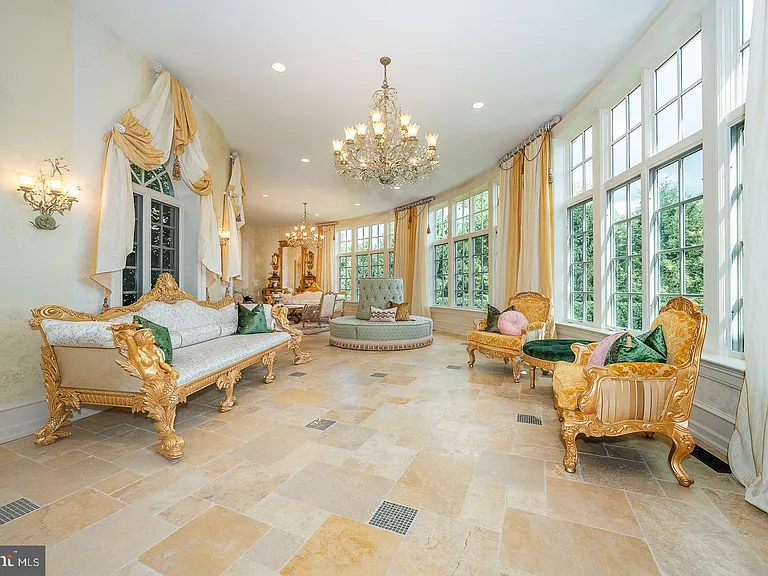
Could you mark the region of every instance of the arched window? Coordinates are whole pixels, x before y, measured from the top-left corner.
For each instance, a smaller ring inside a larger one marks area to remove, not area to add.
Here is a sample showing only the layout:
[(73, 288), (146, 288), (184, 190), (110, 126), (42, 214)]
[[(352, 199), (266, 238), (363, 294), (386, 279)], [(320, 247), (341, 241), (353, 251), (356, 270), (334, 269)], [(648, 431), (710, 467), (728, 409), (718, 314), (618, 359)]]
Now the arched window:
[(151, 170), (145, 170), (131, 163), (131, 177), (133, 185), (135, 220), (133, 251), (126, 259), (126, 263), (122, 275), (122, 305), (129, 305), (151, 289), (161, 273), (168, 272), (179, 282), (180, 278), (181, 203), (176, 199), (171, 178), (164, 166)]

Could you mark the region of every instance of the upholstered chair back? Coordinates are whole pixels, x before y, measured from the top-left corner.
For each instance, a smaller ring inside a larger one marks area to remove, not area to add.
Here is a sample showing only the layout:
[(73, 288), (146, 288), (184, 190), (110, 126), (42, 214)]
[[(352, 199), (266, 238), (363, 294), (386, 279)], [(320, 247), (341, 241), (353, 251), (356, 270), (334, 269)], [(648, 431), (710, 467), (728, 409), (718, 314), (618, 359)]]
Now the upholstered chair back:
[(323, 295), (321, 303), (321, 307), (320, 318), (328, 318), (332, 317), (334, 310), (336, 298), (336, 294), (331, 292), (330, 292)]
[(679, 367), (683, 366), (694, 360), (698, 360), (703, 345), (705, 322), (702, 318), (703, 315), (696, 304), (684, 298), (675, 298), (666, 305), (651, 325), (651, 330), (661, 325), (667, 349), (667, 362)]
[(362, 320), (370, 320), (371, 314), (371, 307), (383, 308), (387, 308), (390, 300), (401, 304), (404, 300), (403, 287), (403, 278), (370, 278), (360, 280), (360, 293), (358, 299), (358, 305), (356, 317)]

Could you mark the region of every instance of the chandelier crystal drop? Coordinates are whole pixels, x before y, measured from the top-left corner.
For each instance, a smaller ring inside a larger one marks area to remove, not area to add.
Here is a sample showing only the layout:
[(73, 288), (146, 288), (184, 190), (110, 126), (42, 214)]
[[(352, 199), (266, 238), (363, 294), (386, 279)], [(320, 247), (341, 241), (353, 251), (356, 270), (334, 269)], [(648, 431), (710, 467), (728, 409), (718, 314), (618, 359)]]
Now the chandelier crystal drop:
[(437, 145), (438, 134), (427, 134), (425, 146), (420, 146), (417, 141), (420, 125), (413, 123), (411, 115), (403, 113), (397, 101), (397, 91), (387, 82), (387, 67), (391, 62), (391, 58), (383, 57), (379, 61), (384, 67), (384, 78), (380, 89), (374, 92), (367, 122), (344, 128), (345, 140), (333, 140), (333, 163), (339, 175), (346, 179), (368, 183), (375, 179), (384, 187), (394, 188), (403, 185), (413, 184), (430, 176), (433, 169), (438, 164)]
[(316, 249), (320, 244), (324, 240), (325, 236), (315, 224), (308, 218), (307, 209), (307, 202), (303, 202), (303, 216), (294, 227), (294, 231), (285, 233), (288, 245), (292, 247), (299, 247), (307, 249)]

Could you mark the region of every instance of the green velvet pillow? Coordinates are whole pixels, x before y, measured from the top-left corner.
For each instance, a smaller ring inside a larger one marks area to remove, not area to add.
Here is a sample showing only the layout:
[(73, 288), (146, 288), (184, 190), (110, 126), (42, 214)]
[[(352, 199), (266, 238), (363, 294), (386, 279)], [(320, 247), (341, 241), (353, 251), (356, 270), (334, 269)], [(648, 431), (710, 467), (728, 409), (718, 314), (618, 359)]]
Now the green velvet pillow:
[(169, 364), (172, 364), (173, 354), (170, 334), (168, 328), (154, 323), (138, 315), (133, 315), (133, 321), (142, 327), (151, 331), (157, 345), (163, 353), (165, 361)]
[(666, 353), (663, 354), (655, 349), (650, 345), (659, 346), (659, 339), (666, 352), (663, 336), (660, 331), (660, 327), (654, 330), (634, 337), (628, 334), (625, 338), (619, 338), (612, 346), (607, 355), (605, 365), (628, 362), (649, 362), (666, 363)]
[(648, 332), (638, 335), (637, 338), (645, 344), (664, 357), (666, 363), (667, 353), (667, 349), (661, 324), (654, 329)]
[(491, 305), (487, 305), (487, 313), (486, 326), (485, 331), (490, 332), (496, 333), (500, 333), (500, 330), (498, 326), (498, 320), (501, 314), (508, 311), (515, 310), (514, 305), (509, 307), (503, 311), (502, 311)]
[(263, 307), (263, 303), (259, 302), (251, 311), (246, 307), (238, 304), (238, 325), (237, 334), (246, 334), (269, 333), (271, 331), (267, 323)]

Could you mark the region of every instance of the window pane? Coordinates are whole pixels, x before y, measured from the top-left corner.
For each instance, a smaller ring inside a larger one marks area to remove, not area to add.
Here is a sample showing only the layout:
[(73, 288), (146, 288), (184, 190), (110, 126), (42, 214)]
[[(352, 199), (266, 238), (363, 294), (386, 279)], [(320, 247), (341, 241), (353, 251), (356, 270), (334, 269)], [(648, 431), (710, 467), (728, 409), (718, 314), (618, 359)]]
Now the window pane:
[(613, 231), (614, 257), (622, 257), (628, 255), (628, 230), (626, 222), (621, 222), (613, 225)]
[(584, 218), (583, 204), (580, 204), (570, 209), (571, 215), (571, 232), (575, 233), (583, 232)]
[(385, 257), (384, 253), (375, 253), (370, 255), (371, 269), (371, 278), (383, 278), (385, 274)]
[(642, 224), (640, 218), (633, 218), (630, 222), (630, 237), (631, 235), (629, 253), (635, 255), (642, 255)]
[(379, 250), (384, 248), (384, 224), (378, 224), (371, 226), (371, 250)]
[(370, 248), (370, 230), (368, 226), (357, 228), (357, 251), (368, 251)]
[(678, 202), (679, 201), (678, 180), (678, 163), (675, 162), (658, 170), (657, 175), (657, 183), (658, 205), (661, 207)]
[[(584, 273), (585, 277), (585, 290), (590, 293), (594, 292), (593, 291), (594, 283), (594, 269), (593, 262), (590, 261), (585, 264), (585, 269)], [(590, 255), (589, 260), (592, 259)]]
[(626, 191), (626, 187), (622, 187), (611, 192), (613, 212), (613, 221), (619, 221), (627, 218)]
[(701, 79), (702, 75), (702, 62), (701, 39), (700, 33), (693, 38), (682, 48), (681, 53), (682, 58), (681, 62), (682, 88), (684, 90)]
[(616, 294), (614, 301), (614, 322), (616, 327), (628, 328), (628, 317), (629, 297), (626, 295), (620, 295)]
[(454, 235), (461, 235), (469, 233), (469, 217), (470, 200), (468, 198), (455, 204), (455, 226)]
[(685, 294), (703, 294), (704, 290), (704, 273), (703, 248), (698, 248), (684, 251), (685, 283)]
[(470, 274), (469, 267), (469, 239), (454, 241), (454, 279), (455, 283), (454, 290), (454, 305), (460, 307), (469, 307), (469, 278)]
[(642, 330), (642, 297), (637, 295), (632, 295), (630, 300), (631, 306), (631, 326), (628, 328), (635, 330)]
[(660, 211), (659, 214), (659, 228), (660, 250), (666, 250), (675, 249), (680, 247), (680, 231), (679, 206), (674, 206)]
[(678, 93), (677, 52), (664, 64), (656, 70), (656, 107), (657, 109), (675, 97)]
[(694, 198), (703, 194), (703, 177), (702, 152), (698, 151), (683, 158), (683, 175), (684, 199)]
[(435, 304), (439, 306), (444, 306), (448, 305), (448, 245), (446, 244), (434, 245), (435, 292), (434, 296)]
[(641, 121), (641, 87), (637, 87), (628, 97), (629, 113), (629, 127), (631, 128), (637, 126)]
[(741, 38), (741, 44), (745, 43), (751, 39), (751, 35), (753, 14), (753, 0), (742, 0), (741, 4), (742, 6), (742, 15)]
[(572, 245), (572, 262), (579, 262), (584, 261), (584, 235), (578, 235), (573, 238)]
[(585, 130), (584, 135), (584, 159), (592, 158), (592, 150), (593, 146), (592, 137), (592, 127), (590, 127)]
[(448, 206), (436, 210), (435, 215), (435, 226), (436, 230), (435, 232), (437, 240), (443, 240), (448, 238)]
[(579, 166), (572, 171), (572, 195), (574, 196), (579, 194), (584, 191), (583, 174), (583, 166)]
[(584, 316), (584, 304), (583, 300), (584, 296), (583, 293), (578, 292), (573, 294), (573, 308), (572, 313), (574, 318), (581, 320)]
[(484, 230), (488, 228), (489, 224), (489, 191), (484, 191), (472, 197), (473, 213), (474, 231)]
[(629, 183), (630, 209), (629, 216), (635, 216), (640, 215), (642, 210), (641, 187), (641, 182), (639, 179)]
[(664, 253), (660, 255), (660, 270), (659, 285), (661, 294), (681, 294), (680, 259), (680, 252), (674, 252), (672, 253)]
[(351, 256), (341, 256), (339, 259), (339, 289), (351, 296), (352, 279)]
[(683, 136), (684, 138), (693, 134), (702, 128), (702, 85), (700, 84), (684, 95), (682, 101), (682, 108), (683, 116), (682, 120)]
[(591, 159), (584, 163), (584, 191), (590, 190), (593, 186), (593, 162)]
[(642, 293), (642, 276), (643, 278), (642, 269), (642, 262), (641, 258), (631, 258), (630, 261), (631, 274), (630, 283), (630, 291), (636, 293)]
[(594, 322), (594, 309), (593, 294), (589, 293), (586, 295), (585, 310), (585, 322)]
[(593, 226), (593, 204), (591, 200), (584, 203), (584, 225), (583, 229), (591, 233)]
[(614, 290), (617, 292), (629, 292), (629, 280), (628, 259), (616, 259), (614, 262)]
[(571, 155), (572, 167), (574, 167), (582, 162), (584, 158), (583, 155), (583, 135), (579, 135), (572, 141), (571, 146)]
[(623, 137), (612, 146), (612, 175), (615, 176), (623, 172), (627, 169), (627, 138)]
[(685, 204), (685, 210), (684, 214), (685, 222), (685, 245), (690, 246), (703, 245), (703, 200), (698, 200)]
[(389, 236), (388, 247), (390, 248), (394, 248), (394, 240), (395, 242), (394, 233), (394, 225), (395, 225), (394, 221), (390, 221), (389, 224)]
[(677, 99), (657, 114), (656, 119), (656, 132), (657, 151), (661, 151), (676, 143), (679, 138), (679, 119), (678, 102)]
[(488, 234), (472, 238), (472, 291), (473, 307), (478, 308), (482, 308), (486, 307), (488, 303), (489, 283), (489, 238)]
[(616, 140), (627, 132), (627, 100), (623, 99), (617, 106), (612, 109), (611, 116), (612, 136), (612, 140)]
[(394, 251), (389, 251), (388, 254), (388, 276), (390, 277), (394, 277), (393, 271), (394, 257)]
[(642, 139), (641, 128), (638, 127), (631, 132), (629, 136), (629, 166), (632, 167), (638, 164), (642, 161)]

